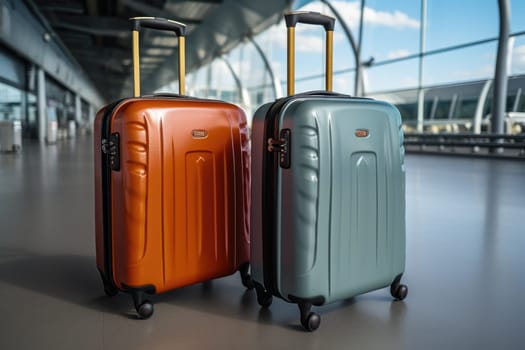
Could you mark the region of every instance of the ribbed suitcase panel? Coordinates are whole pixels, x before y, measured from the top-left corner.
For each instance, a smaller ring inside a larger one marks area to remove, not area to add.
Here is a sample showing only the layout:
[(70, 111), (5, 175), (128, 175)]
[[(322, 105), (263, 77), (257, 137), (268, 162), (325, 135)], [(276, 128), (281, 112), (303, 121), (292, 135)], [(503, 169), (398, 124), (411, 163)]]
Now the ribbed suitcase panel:
[[(402, 273), (404, 265), (404, 177), (401, 162), (398, 113), (390, 105), (375, 101), (357, 100), (350, 101), (318, 98), (314, 101), (296, 100), (282, 110), (280, 129), (289, 127), (292, 131), (292, 165), (290, 169), (279, 169), (278, 227), (278, 283), (280, 292), (285, 298), (289, 295), (305, 298), (324, 297), (327, 302), (343, 299), (371, 290), (389, 285), (397, 273)], [(358, 137), (355, 132), (359, 129), (369, 130), (368, 137)]]
[(243, 172), (249, 159), (246, 134), (246, 120), (241, 110), (232, 105), (202, 101), (155, 100), (152, 106), (151, 101), (137, 100), (120, 108), (113, 121), (112, 132), (120, 132), (121, 160), (121, 170), (112, 172), (113, 213), (113, 262), (116, 282), (120, 287), (122, 283), (132, 287), (154, 285), (158, 292), (231, 274), (243, 263), (249, 260), (248, 217), (249, 194), (245, 191), (249, 184), (249, 174)]

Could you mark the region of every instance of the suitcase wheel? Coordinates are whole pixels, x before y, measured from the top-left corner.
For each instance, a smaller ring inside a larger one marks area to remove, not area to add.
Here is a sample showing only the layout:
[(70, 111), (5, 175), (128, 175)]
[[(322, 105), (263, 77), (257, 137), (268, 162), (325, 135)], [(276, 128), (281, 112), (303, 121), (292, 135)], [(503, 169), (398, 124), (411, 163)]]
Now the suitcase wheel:
[(241, 264), (239, 268), (240, 276), (241, 274), (241, 279), (243, 286), (247, 288), (248, 290), (252, 290), (254, 288), (254, 284), (249, 273), (250, 264), (248, 262), (244, 262), (246, 263)]
[(273, 298), (271, 294), (260, 285), (255, 283), (255, 287), (257, 295), (257, 301), (259, 305), (263, 308), (268, 308), (272, 304)]
[(140, 290), (135, 290), (131, 292), (136, 310), (140, 318), (145, 319), (147, 319), (153, 315), (154, 309), (152, 302), (148, 300), (143, 300), (144, 294), (144, 292)]
[(317, 313), (311, 312), (310, 312), (306, 318), (306, 319), (300, 321), (305, 329), (309, 331), (313, 331), (317, 329), (319, 327), (321, 319), (319, 315)]
[(152, 315), (154, 310), (153, 305), (149, 300), (146, 300), (139, 305), (136, 309), (139, 315), (142, 319), (148, 319)]
[(112, 297), (116, 295), (119, 291), (117, 287), (107, 279), (106, 278), (102, 272), (100, 272), (102, 281), (103, 282), (104, 290), (105, 294), (109, 297)]
[(319, 327), (321, 319), (319, 315), (311, 311), (312, 303), (308, 301), (298, 301), (298, 305), (300, 312), (300, 319), (301, 323), (306, 330), (310, 331), (314, 331)]
[(105, 293), (108, 297), (112, 297), (118, 294), (118, 289), (114, 286), (108, 283), (104, 283), (104, 291)]
[(397, 286), (394, 293), (391, 293), (394, 298), (398, 300), (404, 300), (406, 297), (408, 292), (408, 288), (406, 285), (402, 284), (401, 284)]
[(404, 300), (406, 297), (408, 293), (408, 287), (405, 285), (400, 283), (401, 278), (402, 274), (399, 274), (394, 280), (391, 285), (390, 290), (392, 297), (398, 300)]

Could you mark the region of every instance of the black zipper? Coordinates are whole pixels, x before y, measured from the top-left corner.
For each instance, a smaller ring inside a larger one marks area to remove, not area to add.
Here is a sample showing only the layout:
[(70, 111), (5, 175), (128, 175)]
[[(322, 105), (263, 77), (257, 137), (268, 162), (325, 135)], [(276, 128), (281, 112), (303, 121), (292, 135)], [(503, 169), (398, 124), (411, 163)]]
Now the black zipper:
[(101, 166), (102, 176), (102, 206), (103, 228), (104, 254), (104, 274), (107, 283), (116, 288), (117, 288), (113, 278), (112, 261), (112, 224), (111, 211), (112, 207), (111, 188), (111, 169), (109, 152), (104, 152), (104, 147), (107, 147), (111, 136), (111, 121), (114, 109), (124, 100), (122, 99), (107, 106), (102, 121), (101, 140), (103, 147), (101, 148), (102, 156), (102, 162)]
[(277, 223), (276, 216), (279, 214), (276, 212), (277, 204), (277, 188), (278, 190), (277, 176), (279, 164), (279, 153), (267, 151), (267, 140), (271, 138), (276, 140), (279, 136), (279, 115), (282, 108), (286, 103), (294, 97), (284, 97), (278, 100), (269, 108), (264, 122), (263, 159), (262, 201), (262, 217), (264, 218), (262, 226), (263, 256), (263, 270), (264, 284), (267, 291), (274, 295), (282, 298), (278, 288), (277, 274), (278, 270), (277, 261)]

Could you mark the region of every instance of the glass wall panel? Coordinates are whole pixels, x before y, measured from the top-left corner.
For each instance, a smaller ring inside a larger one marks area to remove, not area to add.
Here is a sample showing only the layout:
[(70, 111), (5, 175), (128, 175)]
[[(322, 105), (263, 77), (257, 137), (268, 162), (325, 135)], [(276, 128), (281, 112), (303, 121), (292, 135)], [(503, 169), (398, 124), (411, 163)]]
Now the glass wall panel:
[(72, 93), (63, 86), (52, 79), (46, 77), (46, 92), (47, 104), (48, 120), (56, 120), (59, 128), (59, 138), (66, 135), (69, 120), (75, 120), (75, 105)]
[(525, 35), (521, 35), (511, 40), (515, 40), (514, 41), (512, 49), (510, 74), (512, 75), (525, 74)]
[(19, 87), (24, 87), (26, 84), (26, 72), (25, 63), (14, 55), (10, 54), (7, 50), (0, 46), (0, 78), (6, 80)]
[(426, 86), (439, 84), (492, 78), (494, 73), (495, 61), (497, 47), (497, 43), (493, 42), (484, 44), (424, 57), (424, 64), (423, 84)]
[(498, 36), (498, 5), (496, 0), (427, 0), (426, 51), (465, 43)]
[(25, 96), (24, 91), (7, 84), (0, 82), (0, 120), (23, 120), (25, 116)]
[[(280, 21), (279, 23), (270, 27), (264, 32), (254, 38), (266, 54), (271, 64), (277, 79), (280, 81), (285, 81), (286, 77), (286, 28), (284, 21)], [(285, 88), (282, 92), (285, 93)]]
[(521, 0), (509, 0), (510, 6), (510, 10), (511, 32), (525, 31), (525, 22), (523, 19), (523, 15), (525, 12), (525, 1)]
[(37, 116), (38, 112), (37, 108), (37, 99), (35, 94), (31, 93), (26, 93), (27, 101), (27, 116), (25, 125), (23, 125), (24, 135), (33, 138), (38, 138), (38, 125)]
[[(251, 115), (258, 105), (253, 102), (257, 100), (261, 103), (276, 99), (272, 89), (272, 83), (270, 77), (263, 60), (253, 44), (247, 41), (233, 50), (228, 54), (227, 59), (239, 80), (243, 90), (242, 95), (242, 99), (237, 90), (238, 104), (245, 109), (247, 115)], [(265, 94), (265, 91), (272, 92), (269, 94)], [(234, 89), (238, 90), (236, 84)]]
[(85, 122), (89, 122), (91, 117), (89, 113), (89, 105), (86, 101), (82, 100), (81, 101), (81, 119)]
[(366, 94), (379, 91), (392, 90), (397, 90), (407, 88), (413, 88), (418, 86), (418, 59), (410, 59), (408, 60), (377, 66), (362, 70)]
[(221, 59), (216, 59), (212, 64), (211, 68), (212, 72), (209, 89), (208, 90), (208, 98), (219, 99), (229, 101), (238, 104), (240, 104), (241, 101), (238, 89), (234, 78), (226, 63)]
[[(367, 0), (365, 10), (362, 42), (361, 58), (365, 61), (372, 57), (374, 58), (376, 62), (381, 61), (405, 57), (409, 55), (418, 53), (419, 49), (420, 25), (420, 1), (413, 0), (409, 1), (373, 0)], [(359, 0), (346, 5), (353, 9), (353, 12), (348, 11), (349, 22), (352, 26), (352, 28), (358, 28), (359, 18)], [(357, 29), (354, 32), (358, 33)]]
[(240, 45), (228, 54), (228, 59), (233, 69), (242, 81), (242, 85), (247, 88), (252, 88), (258, 86), (263, 86), (271, 83), (263, 61), (253, 44), (247, 42)]
[(333, 79), (333, 91), (341, 93), (350, 94), (354, 95), (354, 89), (355, 71), (348, 71), (350, 72), (339, 73), (335, 72)]

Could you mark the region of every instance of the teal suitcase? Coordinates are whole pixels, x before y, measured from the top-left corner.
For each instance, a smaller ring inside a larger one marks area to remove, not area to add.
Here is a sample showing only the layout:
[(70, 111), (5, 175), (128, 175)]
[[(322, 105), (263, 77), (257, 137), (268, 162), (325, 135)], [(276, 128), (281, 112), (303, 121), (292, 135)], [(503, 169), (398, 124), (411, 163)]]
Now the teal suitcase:
[[(403, 137), (400, 115), (396, 108), (385, 102), (361, 98), (353, 98), (331, 92), (331, 44), (334, 19), (317, 13), (296, 12), (285, 15), (288, 28), (289, 57), (288, 96), (260, 107), (255, 114), (252, 125), (251, 273), (259, 304), (269, 308), (273, 295), (299, 305), (302, 326), (311, 331), (317, 329), (320, 323), (320, 316), (311, 311), (311, 307), (346, 299), (359, 294), (389, 286), (393, 297), (400, 300), (406, 297), (408, 288), (400, 282), (405, 266), (405, 178)], [(324, 25), (327, 32), (327, 90), (293, 95), (293, 43), (294, 27), (297, 22)]]

